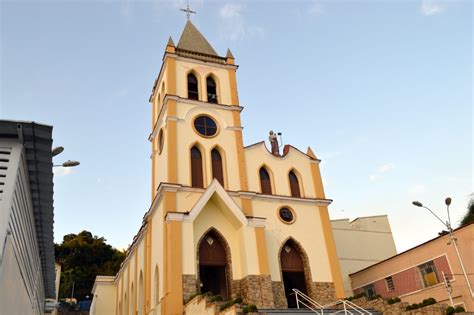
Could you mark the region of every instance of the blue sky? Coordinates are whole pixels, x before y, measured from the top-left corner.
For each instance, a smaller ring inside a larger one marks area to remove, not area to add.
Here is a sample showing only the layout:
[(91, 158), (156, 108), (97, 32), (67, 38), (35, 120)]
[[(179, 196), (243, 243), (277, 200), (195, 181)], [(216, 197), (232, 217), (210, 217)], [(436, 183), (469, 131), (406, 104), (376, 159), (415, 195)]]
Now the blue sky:
[[(388, 214), (398, 251), (404, 250), (436, 236), (443, 226), (428, 213), (411, 205), (411, 200), (420, 200), (445, 218), (444, 197), (453, 196), (452, 217), (456, 224), (464, 213), (473, 188), (472, 77), (472, 4), (468, 1), (191, 1), (190, 6), (199, 13), (191, 19), (221, 55), (230, 47), (239, 65), (238, 83), (246, 145), (266, 139), (270, 129), (283, 132), (283, 141), (304, 150), (310, 145), (321, 161), (327, 197), (334, 199), (329, 211), (332, 219)], [(160, 68), (162, 55), (169, 35), (177, 42), (185, 23), (185, 15), (179, 11), (185, 1), (1, 1), (0, 118), (30, 120), (54, 125), (54, 144), (67, 148), (55, 161), (79, 160), (82, 165), (73, 169), (55, 169), (55, 241), (61, 241), (63, 235), (87, 229), (121, 248), (131, 242), (150, 203), (150, 145), (147, 140), (151, 124), (148, 96)]]

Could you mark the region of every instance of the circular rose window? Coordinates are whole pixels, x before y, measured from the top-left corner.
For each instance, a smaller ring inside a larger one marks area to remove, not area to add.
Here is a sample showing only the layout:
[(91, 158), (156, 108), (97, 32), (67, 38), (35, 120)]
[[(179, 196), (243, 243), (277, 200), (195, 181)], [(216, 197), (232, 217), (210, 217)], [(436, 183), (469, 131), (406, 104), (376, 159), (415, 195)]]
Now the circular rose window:
[(295, 219), (295, 217), (293, 211), (286, 207), (282, 207), (284, 208), (280, 208), (279, 212), (279, 216), (281, 220), (285, 223), (293, 223)]
[(217, 125), (215, 121), (210, 117), (205, 115), (201, 115), (201, 116), (196, 117), (194, 121), (194, 127), (197, 132), (202, 136), (207, 137), (212, 137), (216, 135), (217, 131)]

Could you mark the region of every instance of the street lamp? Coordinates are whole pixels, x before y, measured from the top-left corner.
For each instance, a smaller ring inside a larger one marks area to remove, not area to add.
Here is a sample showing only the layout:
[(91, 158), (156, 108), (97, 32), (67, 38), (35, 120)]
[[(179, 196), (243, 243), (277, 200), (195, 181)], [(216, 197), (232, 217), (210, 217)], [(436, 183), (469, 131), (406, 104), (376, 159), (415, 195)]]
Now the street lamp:
[(80, 165), (80, 162), (78, 161), (73, 161), (69, 160), (61, 164), (55, 165), (52, 166), (54, 167), (74, 167)]
[[(80, 162), (78, 161), (73, 161), (69, 160), (61, 164), (53, 165), (53, 167), (74, 167), (80, 165)], [(64, 151), (64, 147), (60, 146), (56, 147), (52, 150), (52, 156), (54, 157), (60, 154)]]
[(417, 201), (413, 201), (412, 204), (418, 207), (421, 207), (426, 209), (438, 219), (447, 229), (449, 233), (450, 237), (450, 242), (447, 244), (453, 244), (454, 247), (465, 278), (468, 287), (472, 298), (473, 296), (474, 298), (474, 293), (471, 287), (465, 268), (461, 257), (459, 251), (457, 244), (457, 239), (455, 238), (451, 224), (449, 208), (450, 205), (452, 200), (449, 196), (445, 199), (445, 203), (447, 207), (448, 220), (445, 222), (440, 218), (429, 208), (423, 205), (421, 202)]

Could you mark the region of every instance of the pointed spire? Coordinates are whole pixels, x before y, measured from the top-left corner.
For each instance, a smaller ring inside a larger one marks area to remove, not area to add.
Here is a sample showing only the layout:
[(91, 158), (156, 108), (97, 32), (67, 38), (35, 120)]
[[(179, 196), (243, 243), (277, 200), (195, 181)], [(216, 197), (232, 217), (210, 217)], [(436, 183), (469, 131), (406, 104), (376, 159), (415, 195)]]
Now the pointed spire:
[(229, 48), (227, 49), (226, 58), (230, 58), (235, 59), (232, 53), (231, 54), (231, 50)]
[(175, 47), (175, 45), (173, 41), (171, 35), (168, 40), (167, 46), (170, 46)]
[(175, 53), (176, 51), (175, 45), (170, 35), (166, 48), (166, 52), (169, 53)]
[(231, 49), (227, 49), (226, 58), (226, 63), (229, 64), (234, 65), (235, 63), (235, 59), (233, 55), (230, 50)]
[(311, 158), (317, 160), (317, 157), (316, 156), (310, 147), (308, 146), (307, 152), (306, 154)]
[(192, 23), (191, 21), (187, 21), (187, 22), (179, 40), (177, 47), (179, 49), (187, 50), (208, 55), (219, 56), (202, 34), (197, 29)]

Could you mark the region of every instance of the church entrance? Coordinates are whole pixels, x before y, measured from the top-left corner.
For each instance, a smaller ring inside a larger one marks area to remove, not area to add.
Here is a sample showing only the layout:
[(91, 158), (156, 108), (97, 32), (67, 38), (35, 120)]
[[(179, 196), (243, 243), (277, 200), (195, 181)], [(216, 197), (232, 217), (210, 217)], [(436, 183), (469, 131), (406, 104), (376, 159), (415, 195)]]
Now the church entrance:
[(306, 285), (305, 274), (302, 256), (295, 243), (291, 239), (286, 242), (281, 251), (280, 255), (280, 259), (282, 274), (282, 279), (284, 286), (285, 294), (288, 304), (288, 308), (297, 308), (295, 293), (294, 295), (293, 289), (297, 289), (307, 295), (307, 289)]
[(220, 236), (213, 230), (211, 230), (203, 237), (199, 245), (199, 274), (201, 290), (202, 293), (210, 292), (214, 295), (220, 295), (223, 297), (224, 301), (229, 299), (229, 275), (229, 267), (227, 261), (227, 255), (223, 241)]

